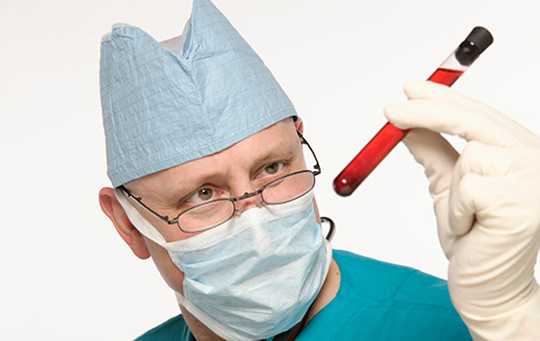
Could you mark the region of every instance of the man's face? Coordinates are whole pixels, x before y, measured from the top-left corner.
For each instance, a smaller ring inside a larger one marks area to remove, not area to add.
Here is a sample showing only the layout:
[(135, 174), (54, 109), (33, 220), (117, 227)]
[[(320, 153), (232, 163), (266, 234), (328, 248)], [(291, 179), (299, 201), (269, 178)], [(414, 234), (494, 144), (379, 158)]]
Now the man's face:
[[(124, 185), (136, 196), (140, 196), (145, 204), (161, 215), (166, 215), (172, 218), (178, 215), (187, 201), (191, 204), (198, 204), (214, 199), (216, 195), (237, 197), (247, 192), (253, 192), (277, 176), (286, 174), (299, 170), (306, 169), (301, 143), (296, 131), (302, 129), (300, 121), (295, 123), (289, 118), (245, 139), (221, 152), (143, 177), (130, 182)], [(101, 207), (114, 224), (119, 233), (138, 257), (143, 258), (151, 256), (162, 276), (173, 290), (182, 292), (183, 273), (174, 265), (168, 254), (162, 247), (143, 237), (134, 229), (114, 196), (111, 188), (103, 188), (100, 192)], [(164, 237), (168, 241), (182, 240), (192, 237), (197, 234), (183, 232), (175, 225), (169, 225), (130, 199), (133, 205)], [(251, 208), (262, 205), (260, 195), (236, 202), (236, 207), (239, 214)]]

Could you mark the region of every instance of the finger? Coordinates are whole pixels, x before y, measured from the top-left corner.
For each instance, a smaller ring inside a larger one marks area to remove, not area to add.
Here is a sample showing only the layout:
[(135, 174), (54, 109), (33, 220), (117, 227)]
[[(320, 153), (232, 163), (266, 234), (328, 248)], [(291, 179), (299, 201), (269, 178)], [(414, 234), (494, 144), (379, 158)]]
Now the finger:
[[(453, 234), (457, 237), (463, 236), (469, 232), (473, 226), (477, 217), (485, 213), (487, 208), (493, 208), (496, 204), (498, 199), (504, 196), (506, 191), (505, 187), (507, 184), (505, 176), (485, 176), (474, 173), (467, 173), (458, 180), (453, 179), (449, 199), (449, 213), (448, 217), (450, 226)], [(490, 218), (485, 216), (483, 219)]]
[[(463, 107), (468, 107), (470, 111), (480, 112), (493, 118), (496, 116), (507, 117), (485, 104), (466, 96), (447, 86), (429, 81), (408, 81), (404, 86), (404, 92), (409, 99), (439, 100)], [(505, 122), (501, 121), (499, 122), (503, 123)]]
[(410, 130), (403, 140), (404, 143), (417, 162), (424, 168), (424, 172), (429, 182), (429, 190), (433, 197), (450, 188), (452, 173), (459, 154), (447, 140), (438, 133), (422, 128)]
[(454, 102), (463, 101), (464, 96), (454, 91), (449, 87), (445, 85), (440, 84), (429, 81), (407, 81), (404, 86), (404, 92), (408, 99), (441, 99), (448, 102)]
[(466, 96), (447, 86), (428, 81), (408, 81), (404, 86), (404, 92), (409, 99), (427, 99), (440, 100), (460, 106), (468, 108), (468, 111), (479, 113), (483, 115), (488, 116), (495, 122), (513, 132), (513, 137), (517, 140), (524, 144), (529, 144), (540, 145), (540, 138), (525, 127), (521, 125), (509, 116), (502, 113), (489, 106), (474, 99)]
[(450, 226), (449, 221), (449, 188), (448, 190), (433, 196), (434, 207), (437, 224), (437, 232), (439, 241), (443, 251), (447, 259), (449, 259), (452, 257), (454, 250), (454, 244), (456, 240), (456, 237)]
[(456, 176), (452, 179), (452, 184), (449, 196), (449, 211), (448, 216), (451, 232), (456, 238), (467, 234), (471, 229), (473, 225), (476, 208), (474, 199), (474, 195), (477, 189), (477, 185), (480, 181), (481, 176), (473, 173), (469, 173), (460, 178)]
[(437, 216), (438, 236), (444, 252), (448, 259), (452, 258), (454, 242), (457, 238), (469, 232), (473, 224), (478, 210), (485, 208), (490, 197), (481, 194), (493, 193), (493, 187), (498, 184), (492, 184), (490, 192), (488, 187), (481, 193), (473, 193), (473, 199), (467, 199), (472, 196), (467, 191), (476, 188), (468, 184), (471, 178), (462, 179), (468, 174), (473, 174), (481, 176), (505, 176), (510, 170), (514, 154), (507, 149), (496, 146), (486, 145), (476, 141), (471, 141), (465, 147), (462, 153), (454, 164), (454, 168), (448, 180), (452, 189), (449, 193), (445, 192), (438, 196), (434, 196), (434, 208)]
[(438, 238), (444, 253), (449, 260), (452, 255), (453, 246), (455, 239), (448, 224), (448, 195), (454, 167), (459, 155), (457, 151), (438, 133), (422, 128), (417, 128), (409, 131), (403, 141), (406, 146), (418, 163), (423, 166), (425, 175), (428, 179), (429, 185), (429, 191), (433, 199), (435, 215), (437, 220), (437, 228)]
[(507, 146), (515, 144), (515, 140), (510, 131), (489, 116), (474, 111), (470, 111), (466, 108), (454, 103), (430, 99), (414, 99), (401, 104), (396, 104), (387, 106), (384, 113), (387, 119), (400, 129), (425, 128), (440, 133), (445, 133), (453, 135), (457, 135), (468, 141), (475, 140), (488, 144), (503, 146)]
[(515, 160), (516, 156), (522, 154), (517, 154), (518, 150), (516, 148), (498, 147), (500, 146), (487, 145), (477, 141), (471, 141), (466, 144), (456, 165), (457, 178), (461, 178), (468, 173), (473, 173), (486, 176), (502, 176), (506, 175), (510, 172)]
[[(478, 208), (474, 202), (474, 184), (469, 183), (476, 178), (480, 182), (479, 177), (494, 174), (494, 164), (500, 157), (500, 147), (486, 145), (476, 141), (472, 141), (467, 143), (455, 165), (451, 182), (451, 188), (449, 198), (449, 205), (450, 209), (449, 216), (449, 224), (455, 237), (461, 236), (469, 232), (474, 221), (474, 216)], [(495, 153), (499, 151), (499, 156)]]

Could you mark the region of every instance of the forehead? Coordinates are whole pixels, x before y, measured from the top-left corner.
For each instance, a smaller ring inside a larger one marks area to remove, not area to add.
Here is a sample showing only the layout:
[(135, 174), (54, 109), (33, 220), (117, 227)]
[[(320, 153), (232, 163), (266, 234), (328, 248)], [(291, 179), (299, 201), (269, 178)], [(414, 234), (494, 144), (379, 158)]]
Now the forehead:
[(290, 118), (281, 121), (248, 137), (241, 141), (217, 153), (187, 162), (183, 164), (160, 171), (135, 180), (128, 184), (134, 190), (139, 190), (147, 192), (164, 183), (176, 183), (181, 185), (189, 183), (191, 179), (201, 174), (218, 169), (227, 169), (229, 165), (234, 165), (241, 161), (255, 160), (258, 157), (267, 154), (276, 150), (286, 150), (298, 143), (295, 125)]

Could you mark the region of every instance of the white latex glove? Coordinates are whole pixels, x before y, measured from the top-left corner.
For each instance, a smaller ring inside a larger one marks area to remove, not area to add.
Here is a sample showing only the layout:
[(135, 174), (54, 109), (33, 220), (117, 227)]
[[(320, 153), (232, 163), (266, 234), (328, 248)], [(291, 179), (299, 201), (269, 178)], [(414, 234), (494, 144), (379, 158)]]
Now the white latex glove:
[[(433, 198), (440, 242), (449, 261), (448, 282), (451, 299), (475, 340), (540, 340), (540, 293), (534, 275), (534, 269), (540, 244), (540, 138), (508, 117), (486, 105), (465, 97), (445, 86), (429, 82), (410, 82), (404, 88), (409, 99), (406, 103), (385, 107), (385, 115), (390, 122), (402, 129), (413, 128), (403, 141), (416, 160), (423, 166), (429, 181), (429, 190)], [(460, 155), (439, 133), (457, 135), (469, 141)]]

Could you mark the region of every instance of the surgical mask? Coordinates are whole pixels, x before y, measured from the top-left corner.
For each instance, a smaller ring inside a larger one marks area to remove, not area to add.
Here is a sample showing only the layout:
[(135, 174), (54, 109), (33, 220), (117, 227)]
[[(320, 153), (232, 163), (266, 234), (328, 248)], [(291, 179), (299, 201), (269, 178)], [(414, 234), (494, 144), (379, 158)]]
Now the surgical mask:
[(166, 242), (150, 223), (145, 220), (134, 207), (130, 205), (123, 193), (117, 189), (117, 196), (131, 221), (141, 233), (159, 244), (167, 250), (174, 264), (184, 273), (183, 294), (176, 293), (178, 302), (200, 321), (225, 340), (256, 340), (271, 337), (289, 329), (300, 322), (317, 296), (327, 275), (332, 254), (330, 245), (323, 236), (320, 224), (316, 222), (312, 192), (285, 204), (252, 208), (225, 223), (185, 240)]

